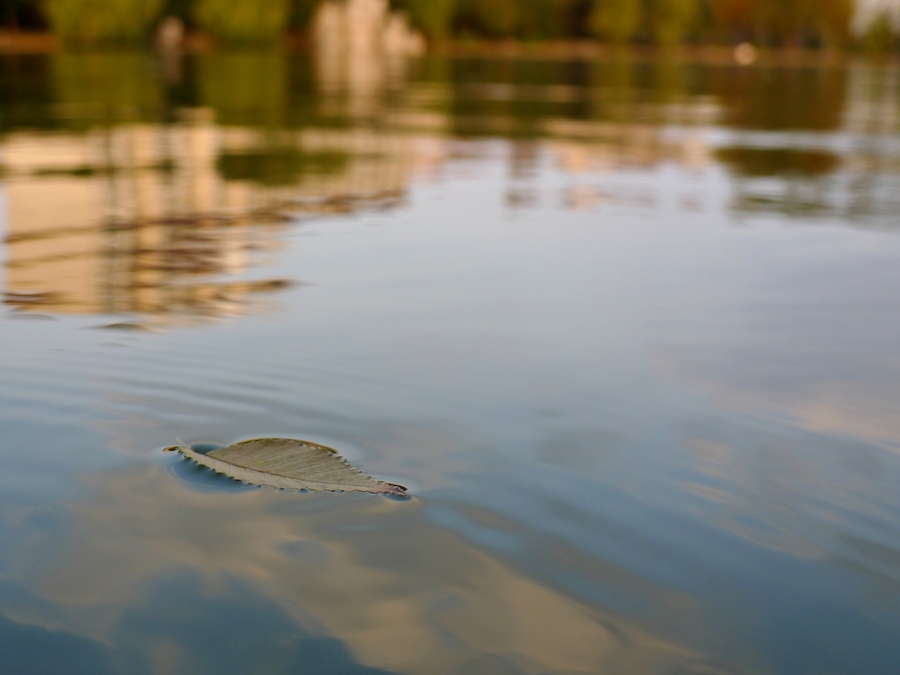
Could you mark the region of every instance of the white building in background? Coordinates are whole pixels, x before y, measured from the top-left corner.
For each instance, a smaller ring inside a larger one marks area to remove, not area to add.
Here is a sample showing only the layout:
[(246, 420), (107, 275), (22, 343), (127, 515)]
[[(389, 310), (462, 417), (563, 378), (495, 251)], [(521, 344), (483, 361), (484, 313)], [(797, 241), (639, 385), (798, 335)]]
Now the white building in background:
[(319, 47), (331, 51), (346, 51), (363, 53), (367, 55), (407, 56), (423, 54), (425, 48), (425, 40), (421, 33), (411, 27), (407, 15), (403, 12), (390, 10), (387, 0), (327, 0), (319, 5), (313, 24), (314, 39)]
[(864, 34), (875, 21), (884, 16), (888, 18), (895, 31), (900, 31), (900, 0), (856, 0), (856, 12), (852, 26), (853, 32), (858, 35)]
[(348, 112), (355, 118), (368, 117), (378, 112), (380, 96), (388, 89), (396, 89), (404, 79), (406, 57), (420, 55), (425, 52), (426, 44), (423, 35), (411, 27), (405, 12), (390, 10), (387, 0), (327, 0), (319, 5), (313, 20), (313, 40), (316, 58), (315, 62), (320, 91), (325, 94), (347, 95), (349, 104)]

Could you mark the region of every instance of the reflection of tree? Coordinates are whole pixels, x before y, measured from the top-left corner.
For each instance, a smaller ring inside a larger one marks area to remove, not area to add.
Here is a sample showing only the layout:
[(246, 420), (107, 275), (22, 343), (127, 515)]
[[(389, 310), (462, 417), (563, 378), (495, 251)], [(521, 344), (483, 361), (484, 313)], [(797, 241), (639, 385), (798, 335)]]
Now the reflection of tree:
[(63, 52), (51, 58), (52, 78), (52, 91), (59, 107), (56, 113), (62, 117), (65, 126), (79, 128), (99, 123), (112, 124), (128, 122), (159, 120), (162, 111), (163, 102), (162, 89), (155, 83), (148, 87), (147, 76), (153, 66), (152, 60), (145, 54), (138, 52), (104, 53)]
[[(62, 227), (56, 230), (13, 231), (7, 240), (7, 286), (5, 302), (14, 307), (46, 312), (81, 313), (135, 313), (154, 316), (209, 317), (242, 314), (255, 303), (253, 299), (257, 294), (283, 289), (288, 283), (280, 279), (230, 281), (222, 278), (242, 271), (253, 255), (273, 247), (280, 225), (224, 220), (184, 219)], [(90, 190), (88, 184), (72, 188)], [(14, 185), (11, 191), (14, 197), (19, 196)]]
[(304, 174), (328, 175), (343, 172), (349, 161), (349, 154), (336, 151), (309, 152), (293, 147), (281, 147), (277, 145), (274, 147), (234, 153), (225, 152), (220, 155), (217, 163), (219, 171), (225, 180), (243, 180), (256, 181), (266, 185), (290, 185), (298, 182)]
[(701, 89), (690, 83), (696, 78), (692, 68), (669, 58), (647, 63), (629, 59), (625, 53), (619, 52), (613, 58), (591, 64), (589, 93), (592, 117), (625, 123), (643, 122), (655, 124), (670, 122), (693, 124), (711, 122), (709, 100)]
[(840, 215), (840, 209), (830, 198), (832, 194), (832, 185), (828, 182), (790, 179), (779, 183), (777, 192), (756, 191), (749, 183), (738, 181), (736, 185), (736, 193), (731, 206), (739, 213), (746, 214), (774, 213), (794, 217), (820, 218)]
[(736, 175), (734, 186), (735, 192), (731, 207), (739, 214), (778, 214), (815, 223), (827, 219), (835, 219), (852, 226), (896, 229), (898, 225), (895, 215), (900, 209), (900, 202), (897, 198), (900, 172), (900, 165), (887, 169), (883, 166), (871, 166), (864, 170), (857, 159), (853, 172), (841, 171), (836, 173), (806, 174), (797, 171), (778, 174)]
[[(784, 96), (789, 102), (786, 110), (777, 115), (761, 112), (767, 120), (747, 119), (748, 124), (768, 124), (777, 129), (787, 124), (805, 122), (805, 128), (818, 129), (843, 128), (854, 143), (840, 155), (828, 149), (744, 147), (721, 148), (715, 155), (734, 173), (736, 193), (733, 206), (740, 213), (777, 213), (794, 217), (837, 218), (856, 226), (897, 228), (900, 170), (894, 138), (900, 119), (896, 103), (900, 80), (895, 70), (857, 64), (839, 75), (827, 75), (830, 69), (820, 69), (802, 76), (786, 74), (776, 71), (768, 76), (777, 82), (768, 84), (774, 89), (767, 95), (761, 87), (757, 96)], [(788, 92), (790, 82), (802, 82), (801, 92), (806, 92), (812, 101), (831, 101), (814, 114), (805, 112), (809, 103), (801, 103), (799, 94)], [(837, 94), (838, 82), (843, 93)]]
[(634, 104), (634, 99), (637, 92), (635, 80), (636, 74), (634, 64), (626, 59), (623, 54), (618, 54), (616, 58), (606, 61), (599, 61), (594, 64), (591, 70), (591, 88), (592, 116), (602, 119), (634, 119), (631, 108)]
[[(896, 165), (889, 150), (863, 138), (893, 133), (898, 115), (896, 70), (874, 68), (744, 68), (686, 65), (675, 60), (648, 62), (623, 57), (592, 61), (427, 58), (416, 65), (414, 81), (407, 83), (405, 66), (369, 40), (345, 51), (347, 26), (319, 44), (312, 60), (289, 58), (284, 52), (221, 52), (188, 58), (178, 87), (165, 84), (151, 58), (132, 54), (62, 54), (49, 58), (49, 72), (38, 67), (41, 61), (23, 60), (21, 72), (6, 70), (0, 80), (2, 119), (37, 126), (77, 130), (83, 134), (44, 137), (26, 160), (16, 149), (22, 137), (12, 133), (5, 142), (17, 265), (31, 258), (40, 237), (71, 248), (70, 256), (55, 256), (57, 266), (87, 259), (82, 250), (166, 250), (155, 243), (175, 234), (150, 234), (182, 217), (196, 221), (182, 228), (226, 233), (221, 218), (269, 215), (297, 199), (402, 190), (414, 166), (442, 160), (442, 140), (414, 137), (419, 131), (513, 137), (536, 158), (542, 152), (527, 139), (551, 138), (547, 146), (565, 170), (579, 172), (654, 165), (669, 160), (700, 168), (712, 159), (703, 127), (722, 121), (730, 127), (783, 131), (848, 129), (862, 139), (848, 155), (816, 150), (728, 147), (717, 154), (736, 178), (738, 211), (838, 215), (852, 219), (886, 219), (896, 203)], [(32, 281), (7, 289), (20, 307), (61, 298), (60, 291)], [(594, 186), (566, 202), (579, 205), (607, 203), (607, 192)], [(100, 223), (126, 227), (113, 237), (120, 245), (101, 244)], [(59, 235), (21, 238), (42, 223)], [(527, 164), (522, 153), (512, 153), (515, 172)], [(77, 241), (70, 239), (78, 228), (94, 233)], [(529, 204), (521, 185), (512, 201)], [(13, 100), (22, 92), (29, 105)]]
[(256, 305), (255, 296), (287, 286), (285, 279), (240, 279), (265, 252), (276, 248), (290, 212), (325, 213), (353, 210), (375, 199), (380, 205), (397, 199), (414, 157), (403, 156), (407, 146), (388, 138), (342, 132), (276, 136), (247, 128), (216, 126), (207, 108), (182, 112), (183, 123), (169, 126), (143, 125), (121, 126), (78, 134), (11, 134), (2, 145), (8, 171), (6, 186), (8, 214), (5, 303), (23, 310), (76, 313), (136, 313), (161, 317), (223, 316), (241, 313)]
[(797, 217), (818, 217), (837, 214), (840, 208), (839, 203), (834, 199), (836, 182), (833, 174), (841, 164), (840, 157), (828, 151), (779, 148), (728, 147), (716, 151), (716, 158), (730, 168), (736, 180), (733, 208), (742, 213), (755, 213), (774, 212)]
[(828, 174), (836, 170), (840, 163), (840, 158), (832, 152), (820, 150), (801, 150), (785, 148), (766, 148), (732, 147), (720, 149), (716, 154), (717, 159), (731, 167), (736, 173), (746, 176), (789, 176), (812, 177)]
[(824, 67), (802, 68), (743, 69), (734, 67), (714, 68), (705, 71), (707, 91), (720, 100), (726, 112), (726, 123), (737, 127), (760, 129), (797, 129), (832, 130), (841, 127), (847, 92), (846, 69)]
[(52, 89), (47, 85), (51, 78), (51, 64), (45, 56), (21, 55), (17, 57), (0, 59), (0, 133), (21, 127), (36, 128), (53, 127), (58, 125), (58, 121), (52, 116), (55, 106)]
[(288, 70), (287, 55), (281, 51), (264, 52), (240, 51), (215, 53), (199, 56), (196, 65), (199, 104), (215, 110), (217, 122), (227, 125), (266, 126), (274, 128), (284, 125), (287, 112)]

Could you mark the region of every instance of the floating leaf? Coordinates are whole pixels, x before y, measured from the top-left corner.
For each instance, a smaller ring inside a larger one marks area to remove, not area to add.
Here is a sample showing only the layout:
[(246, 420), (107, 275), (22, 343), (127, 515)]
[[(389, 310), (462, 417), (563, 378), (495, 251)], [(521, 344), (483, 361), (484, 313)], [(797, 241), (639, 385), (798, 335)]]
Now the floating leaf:
[(280, 438), (265, 438), (243, 441), (204, 453), (187, 445), (171, 446), (166, 451), (177, 451), (201, 465), (240, 481), (256, 485), (295, 490), (337, 491), (351, 491), (389, 494), (407, 497), (406, 488), (369, 477), (352, 466), (332, 448), (301, 440)]

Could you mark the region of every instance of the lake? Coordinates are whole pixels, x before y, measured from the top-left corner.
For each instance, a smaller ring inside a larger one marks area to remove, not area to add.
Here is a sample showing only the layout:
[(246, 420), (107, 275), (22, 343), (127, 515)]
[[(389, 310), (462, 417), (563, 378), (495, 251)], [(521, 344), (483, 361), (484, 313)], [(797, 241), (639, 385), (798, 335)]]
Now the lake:
[[(874, 62), (740, 66), (679, 60), (431, 57), (410, 61), (333, 61), (282, 53), (226, 52), (179, 57), (110, 52), (0, 57), (0, 289), (0, 674), (264, 674), (894, 674), (900, 666), (900, 67)], [(344, 493), (300, 493), (247, 486), (162, 451), (176, 442), (220, 444), (258, 437), (298, 437), (333, 447), (368, 475), (408, 486), (411, 499)]]

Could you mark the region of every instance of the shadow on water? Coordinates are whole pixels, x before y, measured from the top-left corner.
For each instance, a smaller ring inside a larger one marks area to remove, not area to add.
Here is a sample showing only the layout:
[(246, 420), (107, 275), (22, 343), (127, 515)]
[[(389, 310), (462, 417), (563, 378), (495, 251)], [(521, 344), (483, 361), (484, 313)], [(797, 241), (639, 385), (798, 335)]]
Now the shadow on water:
[[(234, 492), (255, 490), (260, 488), (242, 482), (198, 464), (192, 460), (178, 453), (167, 453), (164, 460), (166, 468), (169, 473), (187, 484), (193, 489), (201, 491), (219, 491)], [(204, 454), (223, 447), (212, 443), (195, 443), (190, 446), (194, 451)]]

